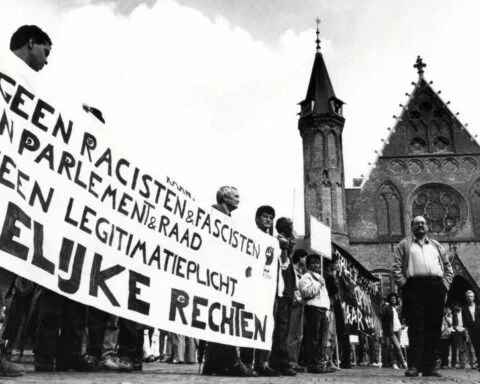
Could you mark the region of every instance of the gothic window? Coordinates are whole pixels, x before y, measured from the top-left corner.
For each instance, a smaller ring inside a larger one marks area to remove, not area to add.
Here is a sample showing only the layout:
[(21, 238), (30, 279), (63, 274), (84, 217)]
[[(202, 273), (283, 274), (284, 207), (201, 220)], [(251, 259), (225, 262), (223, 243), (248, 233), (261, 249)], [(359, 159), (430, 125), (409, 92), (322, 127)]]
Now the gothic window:
[(311, 154), (311, 144), (310, 140), (305, 140), (303, 141), (304, 147), (304, 156), (305, 160), (307, 163), (307, 165), (311, 165), (310, 162), (312, 161)]
[(335, 189), (336, 193), (336, 214), (338, 225), (340, 229), (344, 228), (345, 225), (343, 211), (343, 197), (342, 188), (340, 185), (336, 185)]
[(324, 183), (321, 187), (321, 191), (322, 211), (322, 222), (328, 226), (332, 226), (331, 215), (331, 184), (325, 185)]
[(382, 194), (376, 200), (377, 222), (378, 234), (381, 235), (387, 235), (389, 234), (388, 227), (388, 204), (386, 199), (384, 195)]
[(313, 141), (313, 145), (311, 150), (312, 162), (312, 167), (315, 168), (323, 167), (324, 163), (323, 159), (324, 149), (324, 138), (322, 133), (317, 131), (314, 135)]
[(337, 154), (336, 137), (334, 133), (330, 131), (327, 137), (328, 149), (328, 166), (333, 167), (337, 167), (338, 163)]
[(388, 221), (389, 223), (389, 227), (391, 235), (397, 235), (402, 236), (401, 204), (400, 200), (398, 196), (392, 193), (391, 199), (390, 197), (388, 211), (389, 217)]
[(472, 192), (471, 204), (471, 208), (473, 223), (473, 227), (476, 235), (480, 237), (480, 179), (475, 182)]
[(376, 205), (377, 229), (378, 236), (401, 236), (403, 233), (402, 207), (400, 195), (396, 188), (391, 183), (387, 182), (380, 187), (375, 203)]
[(434, 183), (436, 184), (427, 184), (417, 189), (413, 196), (412, 213), (412, 217), (421, 216), (425, 217), (430, 231), (436, 234), (447, 234), (458, 230), (465, 220), (466, 210), (466, 204), (462, 196), (450, 186)]

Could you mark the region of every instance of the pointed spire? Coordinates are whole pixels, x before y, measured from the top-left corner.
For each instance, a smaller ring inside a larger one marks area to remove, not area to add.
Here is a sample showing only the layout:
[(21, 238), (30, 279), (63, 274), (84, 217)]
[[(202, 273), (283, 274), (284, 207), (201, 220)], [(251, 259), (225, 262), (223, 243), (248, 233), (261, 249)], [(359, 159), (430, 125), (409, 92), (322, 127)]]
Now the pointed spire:
[(317, 16), (315, 20), (317, 24), (316, 35), (317, 33), (316, 46), (316, 53), (312, 71), (305, 100), (300, 104), (305, 105), (314, 102), (310, 111), (316, 114), (333, 113), (338, 115), (342, 115), (342, 106), (344, 103), (340, 100), (336, 98), (335, 94), (320, 48), (319, 30), (320, 20)]
[(418, 73), (420, 77), (423, 77), (424, 69), (427, 66), (424, 62), (423, 64), (423, 60), (419, 54), (417, 57), (416, 63), (412, 66), (418, 70)]
[(320, 44), (321, 40), (319, 39), (319, 35), (320, 33), (319, 28), (321, 21), (318, 16), (317, 16), (315, 20), (317, 25), (316, 33), (317, 37), (315, 41), (316, 43), (316, 52), (319, 53), (320, 53)]

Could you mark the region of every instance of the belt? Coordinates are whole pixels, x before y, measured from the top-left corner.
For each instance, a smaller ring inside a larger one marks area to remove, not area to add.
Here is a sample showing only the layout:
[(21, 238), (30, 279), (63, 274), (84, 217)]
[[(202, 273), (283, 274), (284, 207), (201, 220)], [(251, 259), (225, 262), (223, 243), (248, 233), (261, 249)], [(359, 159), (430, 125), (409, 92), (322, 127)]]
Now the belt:
[(406, 280), (440, 280), (443, 278), (439, 276), (413, 276), (411, 277), (410, 277)]

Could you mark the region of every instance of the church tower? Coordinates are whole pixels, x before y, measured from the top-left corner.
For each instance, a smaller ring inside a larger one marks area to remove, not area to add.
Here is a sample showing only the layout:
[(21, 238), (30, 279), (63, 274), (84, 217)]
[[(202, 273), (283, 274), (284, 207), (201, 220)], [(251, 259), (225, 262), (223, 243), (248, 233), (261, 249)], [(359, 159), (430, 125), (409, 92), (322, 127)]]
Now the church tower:
[(310, 236), (310, 215), (314, 217), (332, 228), (332, 241), (342, 245), (348, 245), (348, 233), (347, 228), (342, 136), (345, 120), (342, 114), (342, 107), (344, 103), (336, 97), (320, 48), (319, 31), (319, 22), (317, 18), (317, 25), (316, 54), (307, 93), (305, 99), (299, 103), (301, 108), (298, 126), (303, 144), (304, 174), (305, 235), (308, 240)]

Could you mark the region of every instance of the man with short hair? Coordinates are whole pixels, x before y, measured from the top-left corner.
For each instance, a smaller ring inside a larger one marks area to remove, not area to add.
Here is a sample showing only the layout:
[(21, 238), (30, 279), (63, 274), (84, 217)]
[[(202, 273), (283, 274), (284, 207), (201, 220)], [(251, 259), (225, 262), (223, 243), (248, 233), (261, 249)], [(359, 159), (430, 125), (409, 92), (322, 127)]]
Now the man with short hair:
[(475, 293), (471, 290), (467, 290), (465, 294), (467, 303), (462, 309), (462, 316), (464, 325), (467, 330), (477, 358), (478, 369), (480, 372), (480, 309), (479, 305), (475, 303)]
[(404, 375), (409, 377), (418, 376), (420, 370), (423, 376), (429, 376), (442, 377), (435, 366), (436, 360), (436, 352), (439, 342), (446, 295), (453, 278), (453, 271), (445, 250), (437, 241), (427, 236), (428, 226), (424, 217), (418, 216), (411, 221), (411, 228), (413, 236), (404, 239), (395, 247), (394, 260), (392, 272), (395, 283), (402, 290), (404, 314), (408, 325), (408, 335), (410, 342), (410, 347), (408, 355), (408, 368)]
[(40, 71), (48, 62), (47, 60), (51, 50), (52, 44), (50, 37), (36, 25), (22, 25), (12, 36), (10, 42), (10, 50), (36, 72)]
[(289, 360), (288, 347), (287, 343), (290, 326), (290, 319), (294, 292), (296, 288), (295, 281), (295, 274), (291, 260), (292, 253), (295, 243), (295, 238), (293, 232), (293, 223), (290, 218), (282, 217), (277, 220), (275, 227), (278, 234), (278, 238), (281, 251), (278, 264), (278, 274), (276, 300), (275, 299), (274, 329), (272, 339), (272, 346), (270, 360), (270, 366), (284, 376), (295, 376), (296, 372), (292, 367)]
[[(256, 371), (259, 376), (273, 377), (280, 376), (280, 373), (272, 369), (269, 364), (270, 351), (266, 350), (247, 348), (242, 348), (240, 352), (241, 359), (246, 365), (250, 365), (253, 360), (255, 373)], [(257, 226), (261, 231), (273, 235), (273, 224), (275, 216), (275, 212), (274, 208), (268, 205), (262, 205), (257, 210), (255, 216), (255, 221)], [(264, 272), (268, 273), (274, 258), (267, 256), (264, 268)]]
[[(220, 344), (221, 343), (208, 342), (205, 361), (202, 374), (207, 375), (221, 375), (243, 377), (257, 377), (257, 373), (245, 366), (240, 359), (239, 352), (235, 346)], [(222, 186), (217, 192), (216, 199), (218, 203), (211, 206), (228, 216), (231, 216), (231, 212), (238, 208), (240, 199), (238, 191), (235, 187), (229, 186)]]
[[(47, 62), (47, 58), (51, 50), (52, 42), (49, 36), (37, 26), (33, 25), (23, 25), (12, 34), (10, 41), (10, 51), (28, 65), (32, 69), (39, 72)], [(8, 361), (5, 356), (5, 341), (0, 342), (0, 376), (10, 376), (8, 377), (20, 376), (25, 373), (23, 366), (18, 364), (14, 364)], [(5, 296), (15, 280), (16, 275), (10, 271), (0, 268), (0, 308), (4, 306)]]

